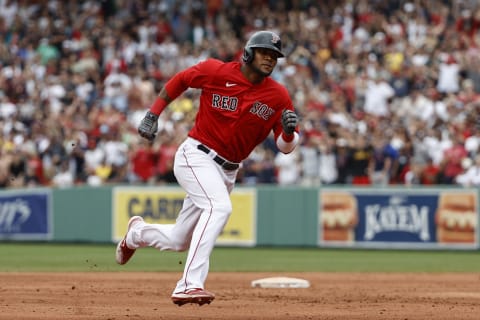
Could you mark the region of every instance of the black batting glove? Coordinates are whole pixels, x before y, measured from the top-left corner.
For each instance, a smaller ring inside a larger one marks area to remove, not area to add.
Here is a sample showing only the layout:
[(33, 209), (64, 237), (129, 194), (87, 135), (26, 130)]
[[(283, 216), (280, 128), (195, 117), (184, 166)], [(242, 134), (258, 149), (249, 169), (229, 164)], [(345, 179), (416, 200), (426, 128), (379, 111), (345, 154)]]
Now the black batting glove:
[(145, 116), (142, 120), (138, 128), (138, 133), (144, 138), (148, 139), (149, 141), (153, 141), (155, 138), (157, 133), (158, 127), (158, 118), (159, 116), (149, 111), (148, 111)]
[(298, 123), (298, 117), (295, 112), (291, 111), (292, 110), (285, 109), (282, 113), (282, 120), (283, 131), (288, 135), (294, 134), (293, 133)]

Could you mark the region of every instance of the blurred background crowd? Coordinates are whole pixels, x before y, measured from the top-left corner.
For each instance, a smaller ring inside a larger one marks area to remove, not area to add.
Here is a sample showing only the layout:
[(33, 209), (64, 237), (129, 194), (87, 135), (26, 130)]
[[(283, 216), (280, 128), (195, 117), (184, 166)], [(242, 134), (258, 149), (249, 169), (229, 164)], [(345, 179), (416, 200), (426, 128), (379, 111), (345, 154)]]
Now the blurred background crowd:
[(478, 118), (480, 107), (480, 8), (476, 1), (418, 0), (285, 0), (186, 0), (24, 1), (0, 0), (0, 188), (119, 184), (154, 184), (175, 183), (171, 165), (177, 146), (185, 137), (195, 118), (199, 92), (190, 88), (161, 114), (157, 139), (152, 145), (137, 135), (137, 126), (164, 83), (175, 73), (209, 57), (227, 61), (240, 59), (245, 42), (254, 31), (268, 29), (280, 34), (287, 58), (279, 60), (272, 77), (287, 87), (300, 117), (301, 145), (290, 155), (278, 154), (271, 136), (244, 161), (238, 179), (240, 185), (274, 184), (311, 186), (331, 184), (370, 185), (412, 185), (453, 184), (465, 186), (480, 185), (480, 129)]

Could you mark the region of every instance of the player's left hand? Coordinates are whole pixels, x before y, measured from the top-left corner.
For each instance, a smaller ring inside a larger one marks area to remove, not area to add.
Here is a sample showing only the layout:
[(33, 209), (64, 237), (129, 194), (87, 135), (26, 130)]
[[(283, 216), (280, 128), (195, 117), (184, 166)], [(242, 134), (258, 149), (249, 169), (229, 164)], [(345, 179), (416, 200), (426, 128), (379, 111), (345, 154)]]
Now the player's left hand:
[(283, 130), (286, 134), (290, 135), (293, 134), (298, 123), (298, 117), (295, 112), (291, 111), (292, 110), (285, 109), (282, 113), (282, 122)]

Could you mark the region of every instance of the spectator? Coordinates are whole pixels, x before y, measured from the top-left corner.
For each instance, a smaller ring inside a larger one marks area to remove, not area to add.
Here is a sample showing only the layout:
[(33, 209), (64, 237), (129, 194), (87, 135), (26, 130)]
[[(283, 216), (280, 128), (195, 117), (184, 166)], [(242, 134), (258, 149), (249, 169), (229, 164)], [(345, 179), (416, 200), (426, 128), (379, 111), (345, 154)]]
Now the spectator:
[(141, 140), (134, 147), (130, 161), (131, 161), (133, 167), (132, 170), (134, 176), (130, 179), (134, 181), (134, 182), (138, 181), (144, 183), (151, 183), (155, 175), (155, 169), (156, 157), (151, 145), (146, 140)]
[(373, 150), (372, 146), (368, 143), (366, 138), (362, 135), (358, 135), (355, 139), (355, 143), (351, 146), (350, 151), (350, 157), (348, 162), (348, 166), (350, 173), (352, 177), (352, 185), (370, 185), (371, 183), (370, 177), (373, 169), (374, 161), (373, 154)]
[(459, 91), (460, 87), (460, 74), (461, 68), (453, 54), (443, 53), (439, 55), (440, 62), (438, 66), (438, 75), (437, 90), (442, 93), (455, 93)]
[(373, 74), (367, 82), (367, 87), (365, 93), (365, 103), (364, 110), (365, 112), (375, 116), (386, 117), (390, 116), (390, 102), (395, 93), (392, 87), (384, 79), (382, 75), (378, 74)]
[(173, 165), (175, 153), (178, 147), (180, 142), (178, 137), (173, 137), (164, 130), (159, 138), (161, 142), (156, 151), (156, 162), (154, 170), (156, 175), (156, 181), (160, 183), (175, 183), (176, 181), (173, 170)]
[(93, 174), (90, 175), (88, 179), (90, 185), (100, 185), (108, 183), (112, 176), (113, 172), (113, 165), (107, 162), (106, 158), (104, 158), (101, 163), (97, 166), (95, 168)]
[(462, 136), (458, 134), (453, 136), (453, 144), (450, 148), (446, 149), (444, 153), (444, 157), (441, 165), (442, 173), (441, 182), (445, 184), (454, 184), (456, 176), (463, 172), (462, 161), (465, 157), (468, 157), (468, 154), (464, 146), (464, 140)]
[(320, 185), (320, 176), (319, 171), (320, 167), (319, 160), (319, 146), (321, 139), (320, 137), (313, 135), (309, 137), (305, 137), (305, 142), (300, 145), (299, 149), (300, 149), (302, 172), (302, 179), (301, 184), (307, 186), (315, 186)]
[(319, 142), (319, 176), (321, 184), (333, 184), (337, 180), (338, 176), (338, 170), (336, 166), (336, 156), (333, 150), (334, 148), (332, 139), (325, 139)]
[(337, 173), (338, 171), (337, 178), (334, 183), (337, 184), (349, 184), (350, 180), (349, 161), (350, 157), (348, 145), (348, 141), (344, 138), (340, 138), (336, 140), (335, 146), (333, 146), (333, 153), (335, 154)]
[(424, 185), (435, 185), (439, 183), (439, 176), (440, 170), (439, 166), (435, 165), (431, 158), (428, 158), (426, 163), (423, 168), (421, 172), (421, 184)]
[(386, 140), (382, 135), (380, 135), (373, 138), (373, 162), (374, 160), (373, 168), (370, 179), (373, 185), (377, 185), (384, 186), (389, 184), (392, 172), (393, 164), (397, 157), (398, 153)]
[(420, 185), (421, 183), (423, 167), (423, 163), (416, 161), (412, 161), (404, 176), (405, 178), (404, 184), (407, 186), (411, 186)]
[(475, 156), (474, 161), (467, 157), (462, 159), (462, 166), (464, 170), (462, 173), (458, 174), (455, 178), (455, 183), (461, 185), (465, 187), (476, 187), (480, 186), (480, 154)]
[(264, 148), (264, 155), (258, 163), (259, 170), (258, 171), (258, 184), (271, 184), (276, 183), (276, 176), (275, 159), (275, 155), (272, 150), (268, 148)]
[(111, 106), (123, 113), (126, 113), (128, 109), (128, 94), (130, 89), (132, 85), (132, 82), (130, 78), (127, 74), (119, 72), (115, 70), (106, 77), (104, 81), (104, 99), (102, 102), (103, 106)]
[(480, 126), (478, 125), (474, 125), (473, 128), (472, 134), (465, 139), (465, 144), (464, 142), (465, 149), (468, 153), (471, 158), (474, 158), (474, 155), (480, 153)]
[(274, 161), (275, 166), (277, 174), (277, 181), (279, 185), (292, 185), (296, 184), (300, 182), (300, 177), (301, 171), (299, 162), (300, 158), (299, 151), (294, 151), (287, 155), (280, 152), (276, 154)]
[(54, 187), (61, 188), (65, 188), (74, 186), (74, 182), (75, 182), (74, 176), (69, 167), (69, 162), (65, 160), (62, 160), (57, 169), (57, 172), (53, 175), (52, 182), (52, 186)]

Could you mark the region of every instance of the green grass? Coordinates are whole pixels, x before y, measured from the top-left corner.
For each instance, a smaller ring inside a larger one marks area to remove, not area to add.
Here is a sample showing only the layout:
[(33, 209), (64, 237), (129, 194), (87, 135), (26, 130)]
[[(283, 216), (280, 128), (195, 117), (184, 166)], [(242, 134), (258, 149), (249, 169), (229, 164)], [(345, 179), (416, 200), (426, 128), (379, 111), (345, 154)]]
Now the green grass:
[[(480, 253), (476, 251), (450, 251), (366, 250), (306, 248), (234, 248), (216, 247), (212, 253), (210, 267), (210, 271), (267, 272), (478, 272), (480, 268)], [(160, 252), (152, 248), (139, 249), (128, 265), (118, 266), (114, 260), (115, 245), (27, 243), (1, 243), (0, 248), (0, 272), (30, 272), (87, 271), (109, 272), (130, 271), (169, 271), (182, 272), (187, 253)]]

